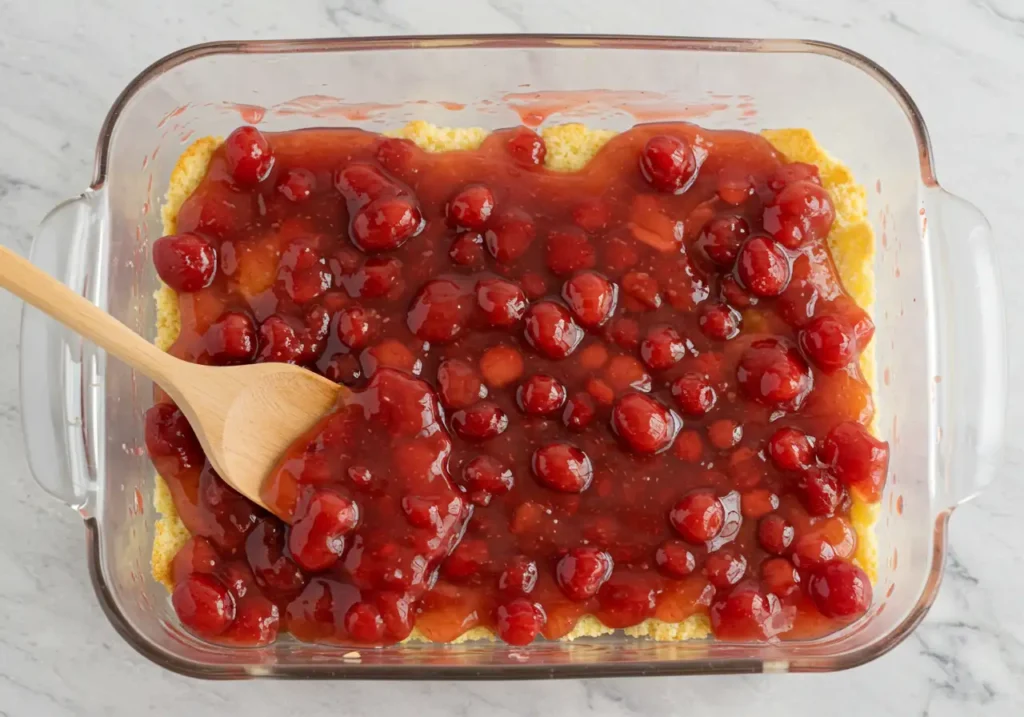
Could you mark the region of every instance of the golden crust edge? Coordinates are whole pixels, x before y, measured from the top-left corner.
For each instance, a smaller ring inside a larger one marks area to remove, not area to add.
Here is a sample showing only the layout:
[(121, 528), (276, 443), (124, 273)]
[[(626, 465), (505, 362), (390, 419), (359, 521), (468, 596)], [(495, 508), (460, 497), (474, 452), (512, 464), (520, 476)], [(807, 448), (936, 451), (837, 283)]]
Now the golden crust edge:
[[(867, 218), (866, 192), (846, 166), (827, 153), (807, 129), (778, 129), (760, 133), (788, 160), (815, 164), (836, 207), (836, 220), (828, 241), (843, 285), (860, 306), (871, 312), (874, 301), (874, 232)], [(560, 171), (575, 171), (583, 167), (616, 132), (608, 130), (591, 130), (582, 124), (572, 123), (541, 129), (547, 146), (546, 167)], [(175, 233), (178, 210), (203, 179), (211, 157), (221, 140), (213, 137), (200, 138), (186, 149), (173, 169), (161, 213), (164, 235)], [(152, 576), (171, 590), (170, 564), (175, 553), (191, 536), (176, 513), (168, 486), (161, 476), (156, 475), (153, 506), (162, 517), (156, 521), (152, 558)], [(414, 121), (389, 135), (409, 139), (428, 152), (476, 149), (489, 134), (483, 128), (457, 128), (439, 127), (423, 121)], [(850, 518), (859, 538), (855, 558), (874, 583), (877, 579), (877, 541), (873, 528), (880, 512), (880, 506), (855, 499)], [(697, 614), (675, 624), (652, 618), (622, 631), (629, 636), (668, 641), (705, 638), (711, 634), (707, 615)], [(162, 285), (155, 294), (158, 312), (156, 345), (165, 351), (176, 338), (180, 328), (177, 299), (172, 289)], [(612, 633), (616, 630), (602, 624), (596, 617), (584, 615), (564, 640)], [(874, 344), (861, 357), (861, 368), (874, 393), (875, 385)], [(496, 639), (492, 630), (476, 626), (451, 642)], [(431, 641), (416, 629), (406, 641)]]

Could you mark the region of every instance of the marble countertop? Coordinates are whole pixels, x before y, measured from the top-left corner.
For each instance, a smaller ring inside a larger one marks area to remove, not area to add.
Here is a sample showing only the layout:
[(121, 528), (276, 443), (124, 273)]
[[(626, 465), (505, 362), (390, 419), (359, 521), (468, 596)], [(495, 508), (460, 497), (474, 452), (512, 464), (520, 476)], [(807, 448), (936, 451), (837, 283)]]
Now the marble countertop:
[[(46, 496), (31, 479), (23, 450), (17, 379), (19, 305), (5, 293), (0, 302), (0, 370), (0, 461), (4, 467), (5, 500), (0, 503), (0, 715), (117, 715), (163, 713), (171, 703), (178, 714), (369, 714), (468, 715), (555, 714), (637, 715), (703, 711), (731, 714), (1015, 715), (1024, 713), (1024, 562), (1019, 535), (1024, 492), (1019, 456), (1012, 453), (989, 491), (954, 514), (943, 590), (924, 623), (891, 653), (863, 667), (837, 674), (652, 678), (515, 683), (208, 683), (179, 677), (145, 661), (118, 637), (94, 600), (85, 563), (82, 523), (75, 513)], [(90, 179), (97, 129), (118, 92), (137, 72), (162, 55), (192, 43), (221, 39), (471, 32), (585, 32), (814, 38), (846, 45), (880, 62), (909, 89), (930, 125), (939, 175), (948, 189), (974, 201), (991, 220), (1006, 276), (1020, 276), (1024, 266), (1019, 217), (1024, 155), (1024, 9), (1018, 0), (863, 0), (835, 3), (788, 0), (721, 0), (687, 3), (602, 0), (582, 2), (360, 0), (247, 4), (184, 0), (159, 4), (126, 0), (29, 2), (0, 0), (0, 242), (25, 253), (38, 221), (54, 204), (83, 190)], [(1020, 404), (1011, 400), (1009, 430), (1024, 425)], [(1024, 301), (1024, 288), (1007, 286), (1009, 307)], [(1024, 356), (1020, 335), (1010, 338), (1011, 357)]]

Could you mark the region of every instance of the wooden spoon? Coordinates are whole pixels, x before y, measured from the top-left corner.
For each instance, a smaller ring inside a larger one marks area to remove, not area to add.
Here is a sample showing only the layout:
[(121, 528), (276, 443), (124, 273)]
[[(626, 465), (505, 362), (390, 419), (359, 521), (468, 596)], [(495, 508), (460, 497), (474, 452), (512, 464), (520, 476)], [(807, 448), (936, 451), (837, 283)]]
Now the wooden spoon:
[(225, 367), (202, 366), (177, 359), (154, 346), (113, 317), (10, 250), (0, 246), (0, 285), (128, 364), (162, 387), (185, 415), (199, 439), (208, 459), (222, 479), (250, 500), (266, 507), (260, 497), (260, 486), (289, 446), (334, 405), (342, 387), (308, 370), (290, 364), (270, 363)]

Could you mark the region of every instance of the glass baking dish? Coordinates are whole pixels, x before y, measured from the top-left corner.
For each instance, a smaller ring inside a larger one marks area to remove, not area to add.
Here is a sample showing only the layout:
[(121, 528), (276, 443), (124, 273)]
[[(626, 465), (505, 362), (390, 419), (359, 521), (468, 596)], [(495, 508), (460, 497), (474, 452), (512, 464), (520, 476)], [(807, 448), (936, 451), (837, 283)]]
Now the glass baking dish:
[(205, 135), (224, 135), (244, 120), (271, 131), (310, 126), (355, 126), (381, 131), (418, 118), (442, 125), (496, 128), (521, 123), (581, 121), (598, 128), (623, 129), (642, 120), (692, 119), (708, 127), (806, 127), (867, 186), (870, 215), (878, 238), (876, 323), (879, 431), (891, 445), (891, 470), (878, 521), (879, 575), (874, 606), (864, 618), (828, 638), (777, 644), (668, 643), (613, 636), (513, 647), (495, 643), (415, 644), (351, 651), (282, 640), (267, 648), (233, 649), (202, 643), (179, 628), (164, 588), (151, 578), (149, 562), (156, 515), (151, 506), (153, 468), (143, 450), (142, 413), (152, 403), (150, 383), (30, 308), (23, 316), (21, 355), (23, 417), (32, 471), (43, 488), (80, 512), (85, 521), (89, 564), (98, 599), (117, 631), (142, 654), (169, 669), (199, 677), (504, 678), (837, 670), (863, 663), (891, 649), (919, 623), (935, 598), (942, 573), (948, 516), (989, 481), (999, 460), (1004, 409), (1004, 324), (988, 223), (972, 205), (943, 191), (935, 177), (926, 128), (911, 98), (889, 74), (866, 58), (840, 47), (807, 41), (567, 36), (485, 36), (215, 43), (188, 48), (158, 61), (132, 81), (115, 102), (99, 134), (93, 185), (84, 194), (57, 207), (45, 218), (32, 248), (32, 260), (146, 337), (154, 336), (156, 279), (148, 247), (161, 234), (160, 203), (172, 166), (189, 141)]

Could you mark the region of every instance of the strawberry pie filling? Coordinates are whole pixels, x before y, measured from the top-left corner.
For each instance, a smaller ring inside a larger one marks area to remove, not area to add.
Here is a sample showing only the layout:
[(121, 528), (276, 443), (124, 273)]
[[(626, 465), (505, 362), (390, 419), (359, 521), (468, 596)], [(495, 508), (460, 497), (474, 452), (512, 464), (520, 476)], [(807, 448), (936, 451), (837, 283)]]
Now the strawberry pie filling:
[(826, 241), (836, 213), (814, 165), (787, 163), (764, 138), (740, 131), (708, 131), (689, 124), (640, 125), (611, 139), (580, 172), (548, 171), (544, 139), (524, 128), (494, 132), (475, 150), (429, 154), (409, 142), (355, 130), (306, 130), (276, 134), (240, 127), (215, 152), (204, 180), (178, 212), (177, 234), (159, 239), (152, 250), (157, 273), (178, 295), (182, 329), (170, 352), (189, 361), (217, 365), (272, 361), (298, 363), (347, 387), (335, 409), (295, 443), (263, 486), (262, 497), (276, 517), (232, 491), (215, 474), (181, 412), (161, 393), (146, 416), (146, 444), (192, 537), (172, 560), (173, 606), (184, 627), (203, 639), (237, 645), (266, 645), (284, 631), (304, 641), (381, 646), (417, 635), (446, 642), (484, 626), (511, 646), (567, 636), (586, 614), (613, 628), (705, 616), (718, 640), (810, 638), (838, 629), (868, 611), (872, 583), (854, 560), (858, 537), (849, 516), (853, 500), (879, 501), (885, 479), (889, 447), (869, 434), (874, 405), (858, 361), (874, 332), (870, 317), (844, 292)]

